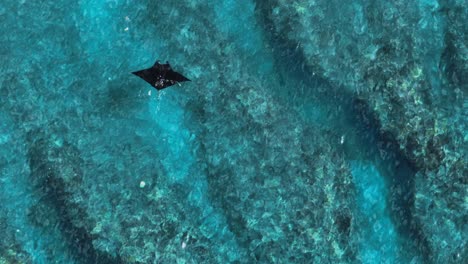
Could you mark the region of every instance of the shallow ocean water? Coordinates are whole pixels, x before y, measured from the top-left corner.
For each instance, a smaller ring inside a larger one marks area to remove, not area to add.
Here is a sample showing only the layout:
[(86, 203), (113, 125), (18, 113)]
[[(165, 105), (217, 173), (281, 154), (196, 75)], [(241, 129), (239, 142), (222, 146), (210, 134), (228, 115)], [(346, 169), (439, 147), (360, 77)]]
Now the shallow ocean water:
[[(467, 102), (464, 96), (467, 90), (467, 9), (465, 1), (415, 1), (405, 10), (406, 2), (324, 1), (200, 1), (194, 0), (166, 1), (92, 0), (45, 2), (7, 0), (0, 3), (0, 94), (0, 263), (462, 263), (467, 258), (468, 216), (466, 178)], [(156, 59), (170, 62), (172, 67), (192, 80), (158, 92), (130, 72), (149, 67)]]

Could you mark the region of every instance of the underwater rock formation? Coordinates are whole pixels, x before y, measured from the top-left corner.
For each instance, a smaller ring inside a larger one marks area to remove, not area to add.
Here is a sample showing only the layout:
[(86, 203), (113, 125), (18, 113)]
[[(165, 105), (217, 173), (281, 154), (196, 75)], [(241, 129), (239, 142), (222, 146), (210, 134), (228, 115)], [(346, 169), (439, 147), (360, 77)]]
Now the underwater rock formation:
[(269, 262), (284, 261), (294, 263), (312, 261), (350, 262), (355, 258), (350, 237), (353, 220), (352, 210), (353, 188), (349, 169), (340, 152), (335, 150), (328, 143), (332, 138), (325, 132), (313, 127), (303, 126), (298, 118), (287, 109), (272, 98), (262, 84), (249, 79), (250, 86), (240, 82), (228, 89), (215, 90), (215, 96), (200, 111), (199, 120), (203, 124), (198, 135), (200, 139), (199, 156), (208, 161), (206, 167), (211, 199), (225, 214), (229, 228), (235, 234), (238, 243), (247, 253), (247, 258), (242, 262)]
[[(28, 1), (5, 1), (0, 8), (0, 55), (7, 57), (0, 65), (0, 202), (0, 228), (5, 231), (0, 242), (0, 262), (43, 263), (191, 263), (359, 263), (365, 255), (380, 254), (378, 246), (390, 241), (383, 251), (396, 260), (398, 233), (388, 217), (392, 191), (381, 175), (379, 165), (347, 159), (345, 153), (355, 128), (351, 126), (347, 137), (335, 130), (336, 124), (322, 124), (333, 119), (340, 124), (342, 111), (330, 111), (358, 101), (377, 120), (383, 135), (399, 145), (400, 152), (416, 166), (415, 193), (408, 194), (412, 213), (430, 246), (429, 258), (436, 262), (458, 262), (466, 257), (465, 235), (466, 157), (460, 148), (465, 142), (466, 106), (463, 95), (466, 90), (466, 9), (461, 1), (409, 3), (318, 1), (221, 1), (206, 2), (187, 0), (165, 2), (103, 1), (82, 0), (47, 3)], [(310, 74), (335, 86), (333, 91), (314, 94), (314, 105), (299, 106), (309, 98), (297, 98), (297, 83), (287, 77), (295, 71), (279, 74), (283, 69), (275, 61), (282, 51), (272, 51), (267, 34), (280, 35), (301, 54)], [(157, 94), (129, 73), (138, 66), (153, 62), (154, 57), (175, 62), (193, 82), (172, 86)], [(337, 99), (335, 92), (341, 88), (347, 94)], [(333, 106), (321, 108), (325, 101)]]
[(467, 89), (467, 31), (462, 26), (468, 19), (467, 10), (462, 1), (392, 1), (373, 1), (294, 1), (273, 0), (260, 3), (261, 8), (269, 7), (268, 11), (259, 12), (268, 19), (275, 35), (284, 36), (301, 50), (311, 72), (329, 80), (337, 86), (352, 92), (358, 98), (363, 100), (380, 125), (382, 135), (399, 143), (401, 151), (417, 168), (415, 183), (416, 191), (413, 212), (430, 244), (430, 259), (435, 263), (457, 261), (466, 257), (466, 226), (466, 187), (467, 163), (466, 151), (459, 147), (466, 144), (466, 126), (467, 122), (465, 93)]

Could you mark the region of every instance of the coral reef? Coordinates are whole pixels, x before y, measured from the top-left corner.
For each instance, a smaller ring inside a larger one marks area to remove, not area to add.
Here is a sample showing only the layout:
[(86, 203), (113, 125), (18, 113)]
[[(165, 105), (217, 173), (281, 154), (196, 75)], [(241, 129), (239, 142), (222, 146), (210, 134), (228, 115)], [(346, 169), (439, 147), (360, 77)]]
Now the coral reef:
[[(260, 6), (271, 8), (266, 12), (261, 12), (270, 22), (277, 35), (284, 36), (300, 48), (311, 72), (324, 77), (363, 100), (380, 124), (382, 135), (399, 143), (402, 154), (414, 163), (418, 170), (415, 181), (416, 189), (413, 213), (423, 227), (431, 247), (431, 259), (434, 263), (460, 261), (466, 253), (465, 226), (467, 211), (466, 204), (466, 151), (459, 147), (466, 144), (466, 100), (464, 96), (467, 87), (466, 76), (467, 44), (466, 29), (461, 26), (468, 18), (467, 9), (463, 7), (463, 1), (396, 1), (392, 2), (378, 1), (371, 2), (361, 1), (289, 1), (263, 1)], [(444, 231), (438, 231), (442, 224)]]
[[(7, 1), (0, 6), (0, 54), (6, 58), (0, 65), (0, 230), (0, 263), (374, 263), (379, 260), (422, 263), (419, 252), (399, 252), (404, 246), (398, 225), (391, 222), (391, 213), (411, 214), (408, 219), (429, 246), (427, 259), (435, 263), (459, 263), (466, 258), (466, 152), (462, 147), (466, 142), (467, 35), (466, 30), (467, 9), (458, 0), (405, 2), (365, 1), (202, 1), (187, 0), (158, 2), (67, 0), (54, 3)], [(169, 62), (194, 81), (157, 93), (129, 73), (153, 61), (155, 57)], [(385, 169), (401, 162), (399, 158), (387, 157), (378, 164), (368, 157), (392, 148), (385, 145), (399, 146), (389, 156), (400, 154), (417, 169), (405, 189), (392, 190), (392, 179), (385, 178)], [(361, 106), (363, 119), (373, 119), (385, 140), (374, 142), (373, 126), (347, 119), (342, 113)], [(298, 60), (293, 69), (281, 59), (291, 54)], [(288, 50), (275, 49), (272, 39), (279, 37)], [(312, 77), (308, 82), (293, 74), (299, 69)], [(412, 207), (392, 211), (393, 202)], [(358, 140), (358, 130), (373, 130)], [(371, 150), (359, 141), (380, 145)], [(408, 190), (408, 198), (394, 202)]]
[[(200, 140), (199, 155), (208, 161), (206, 171), (213, 201), (225, 214), (230, 228), (236, 235), (237, 242), (246, 250), (248, 255), (247, 262), (316, 262), (348, 262), (354, 260), (353, 246), (349, 237), (353, 220), (352, 209), (353, 190), (349, 169), (340, 152), (333, 149), (327, 142), (332, 138), (325, 133), (321, 135), (316, 128), (304, 126), (296, 116), (272, 99), (263, 85), (259, 84), (254, 80), (250, 80), (248, 85), (237, 83), (229, 89), (220, 89), (204, 108), (197, 110), (202, 112), (198, 118), (203, 125), (199, 135)], [(248, 128), (248, 134), (238, 137), (246, 128)]]

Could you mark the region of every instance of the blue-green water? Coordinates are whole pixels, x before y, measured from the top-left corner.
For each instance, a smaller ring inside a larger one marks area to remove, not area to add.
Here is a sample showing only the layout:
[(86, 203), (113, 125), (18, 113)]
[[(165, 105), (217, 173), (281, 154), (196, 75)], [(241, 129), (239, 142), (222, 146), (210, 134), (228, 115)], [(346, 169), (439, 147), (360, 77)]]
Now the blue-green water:
[[(44, 2), (6, 0), (0, 4), (0, 180), (0, 263), (461, 263), (468, 258), (466, 154), (468, 103), (464, 96), (467, 90), (468, 13), (465, 1), (373, 1), (284, 1), (280, 0), (158, 1), (91, 0)], [(130, 72), (151, 66), (156, 59), (168, 62), (192, 81), (158, 92)]]

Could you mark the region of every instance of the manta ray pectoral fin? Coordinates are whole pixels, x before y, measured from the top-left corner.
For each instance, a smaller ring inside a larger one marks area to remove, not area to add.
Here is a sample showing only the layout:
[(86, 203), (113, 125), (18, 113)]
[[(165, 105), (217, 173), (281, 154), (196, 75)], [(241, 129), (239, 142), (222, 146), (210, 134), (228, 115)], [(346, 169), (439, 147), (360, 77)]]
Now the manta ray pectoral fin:
[(141, 77), (142, 77), (142, 72), (144, 71), (141, 70), (139, 71), (135, 71), (131, 73), (135, 75)]

